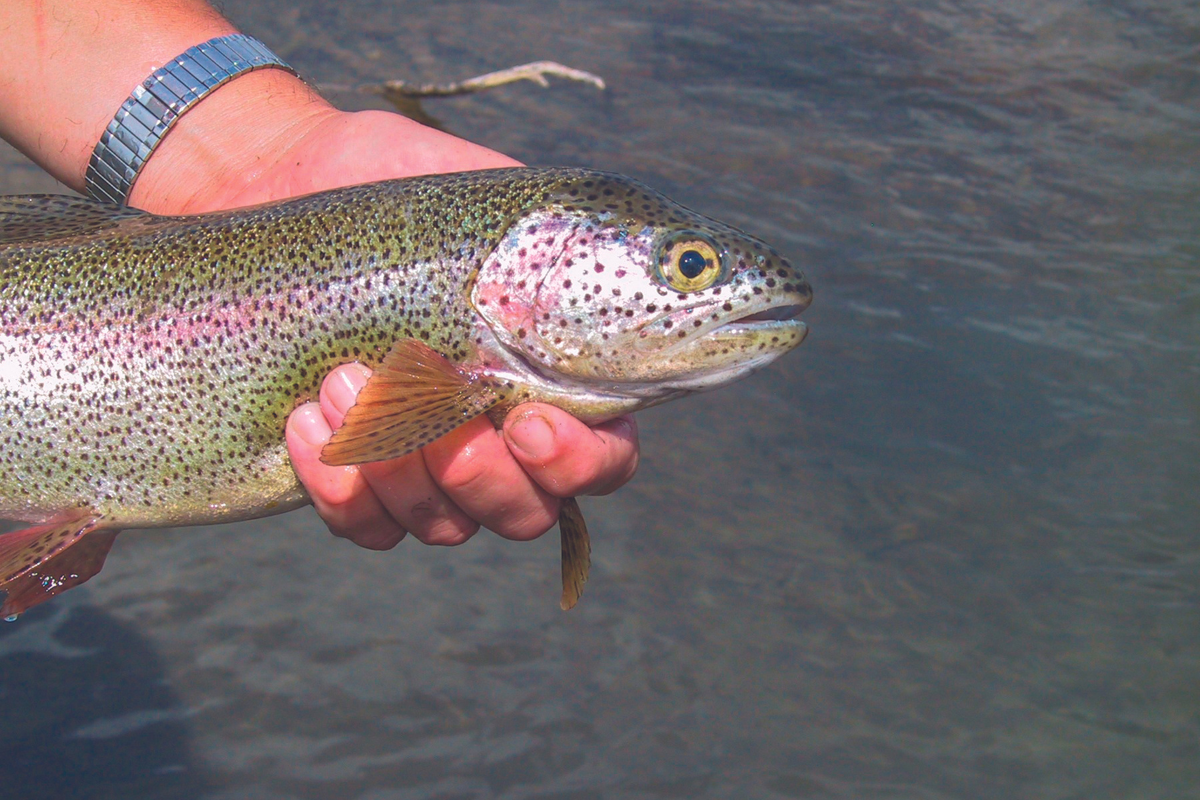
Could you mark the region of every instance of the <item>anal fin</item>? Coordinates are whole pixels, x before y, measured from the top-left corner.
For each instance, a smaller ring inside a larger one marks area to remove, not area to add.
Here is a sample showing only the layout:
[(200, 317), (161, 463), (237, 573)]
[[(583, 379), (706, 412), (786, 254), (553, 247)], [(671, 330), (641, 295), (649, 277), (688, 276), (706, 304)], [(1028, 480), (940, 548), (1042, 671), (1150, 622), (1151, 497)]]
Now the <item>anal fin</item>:
[(431, 347), (415, 338), (397, 341), (361, 391), (342, 423), (322, 450), (321, 461), (334, 466), (366, 463), (397, 458), (414, 451), (483, 413), (503, 399), (503, 392), (485, 376), (474, 376), (460, 369)]
[(89, 579), (100, 571), (118, 531), (98, 529), (99, 519), (88, 510), (54, 522), (0, 535), (0, 588), (8, 594), (0, 610), (0, 616), (11, 617)]
[(585, 520), (574, 497), (562, 499), (560, 506), (559, 523), (561, 543), (562, 571), (562, 594), (559, 607), (565, 611), (574, 607), (580, 598), (589, 573), (591, 552), (590, 539)]

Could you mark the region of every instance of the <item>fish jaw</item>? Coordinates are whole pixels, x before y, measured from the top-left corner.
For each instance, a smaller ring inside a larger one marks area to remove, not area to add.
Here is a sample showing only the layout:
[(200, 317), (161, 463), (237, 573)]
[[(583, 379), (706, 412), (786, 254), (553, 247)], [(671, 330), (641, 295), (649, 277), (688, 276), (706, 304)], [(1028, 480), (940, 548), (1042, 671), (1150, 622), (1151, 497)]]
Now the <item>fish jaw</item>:
[(684, 345), (659, 356), (656, 362), (663, 375), (661, 385), (664, 390), (693, 393), (712, 390), (736, 381), (763, 368), (785, 353), (800, 345), (807, 336), (808, 326), (797, 319), (776, 321), (727, 323), (704, 335), (688, 340)]
[[(623, 178), (619, 190), (638, 192), (639, 206), (649, 211), (624, 215), (568, 204), (535, 208), (518, 217), (476, 273), (470, 296), (471, 303), (512, 362), (519, 361), (549, 384), (570, 386), (574, 392), (638, 400), (643, 407), (685, 393), (723, 386), (765, 365), (803, 342), (808, 327), (793, 318), (810, 304), (813, 292), (801, 274), (769, 246), (740, 231), (700, 216)], [(690, 292), (669, 283), (662, 274), (663, 253), (672, 241), (691, 236), (710, 244), (722, 271), (719, 279)]]

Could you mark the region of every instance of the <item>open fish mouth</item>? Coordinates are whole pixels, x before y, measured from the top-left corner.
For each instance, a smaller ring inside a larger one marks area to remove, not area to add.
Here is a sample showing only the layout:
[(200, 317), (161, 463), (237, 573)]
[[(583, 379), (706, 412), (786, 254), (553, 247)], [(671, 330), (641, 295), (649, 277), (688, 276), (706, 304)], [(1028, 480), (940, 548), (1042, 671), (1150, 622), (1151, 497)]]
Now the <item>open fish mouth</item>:
[(772, 329), (806, 329), (807, 325), (796, 318), (808, 307), (806, 303), (797, 304), (793, 303), (766, 308), (720, 325), (712, 332), (719, 335), (728, 334), (762, 332)]
[(798, 304), (789, 304), (763, 310), (735, 320), (728, 324), (741, 324), (772, 321), (784, 321), (793, 319), (801, 313), (806, 306)]
[(707, 391), (738, 379), (765, 366), (779, 356), (803, 342), (808, 332), (808, 325), (796, 317), (807, 307), (808, 303), (787, 303), (762, 309), (709, 329), (659, 354), (661, 371), (674, 373), (660, 384), (673, 390), (689, 392)]

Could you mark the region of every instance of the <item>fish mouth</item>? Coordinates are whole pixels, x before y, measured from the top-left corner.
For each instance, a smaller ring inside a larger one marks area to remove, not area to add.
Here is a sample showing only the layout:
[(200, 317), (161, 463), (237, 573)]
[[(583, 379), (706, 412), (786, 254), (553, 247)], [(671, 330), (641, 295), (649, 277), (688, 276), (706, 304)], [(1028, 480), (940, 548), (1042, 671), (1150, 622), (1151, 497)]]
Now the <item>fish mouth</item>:
[(673, 377), (663, 380), (661, 384), (673, 390), (689, 392), (705, 391), (728, 383), (762, 368), (779, 356), (801, 344), (807, 336), (808, 326), (797, 318), (809, 305), (809, 297), (793, 295), (777, 299), (777, 304), (759, 308), (729, 321), (699, 331), (696, 336), (657, 354), (659, 358), (675, 367)]
[(808, 303), (787, 303), (757, 311), (720, 325), (710, 330), (709, 335), (724, 336), (734, 335), (735, 336), (760, 334), (772, 330), (794, 330), (802, 339), (807, 332), (807, 325), (796, 318), (807, 308)]
[(740, 325), (759, 322), (774, 322), (791, 320), (798, 316), (805, 309), (806, 305), (796, 304), (789, 304), (766, 309), (731, 321), (728, 325)]

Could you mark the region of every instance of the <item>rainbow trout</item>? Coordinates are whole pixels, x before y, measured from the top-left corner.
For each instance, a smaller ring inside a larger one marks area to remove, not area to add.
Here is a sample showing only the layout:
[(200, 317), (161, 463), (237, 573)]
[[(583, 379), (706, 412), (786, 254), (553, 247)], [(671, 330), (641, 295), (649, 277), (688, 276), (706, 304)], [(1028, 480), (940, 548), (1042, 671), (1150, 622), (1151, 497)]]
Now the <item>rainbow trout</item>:
[[(329, 465), (355, 464), (400, 457), (485, 412), (498, 424), (508, 410), (525, 400), (552, 403), (591, 423), (736, 380), (801, 343), (807, 329), (794, 318), (812, 300), (809, 285), (774, 249), (734, 228), (697, 215), (627, 177), (576, 169), (518, 168), (385, 181), (232, 211), (168, 218), (64, 196), (0, 197), (0, 518), (29, 522), (30, 527), (0, 536), (0, 586), (8, 593), (0, 614), (11, 616), (97, 574), (118, 530), (227, 522), (286, 512), (309, 502), (289, 463), (283, 431), (289, 412), (317, 394), (324, 375), (338, 364), (359, 360), (375, 371), (321, 456)], [(563, 503), (563, 608), (575, 604), (586, 578), (590, 547), (576, 503)]]

